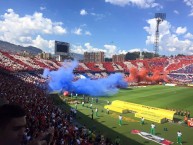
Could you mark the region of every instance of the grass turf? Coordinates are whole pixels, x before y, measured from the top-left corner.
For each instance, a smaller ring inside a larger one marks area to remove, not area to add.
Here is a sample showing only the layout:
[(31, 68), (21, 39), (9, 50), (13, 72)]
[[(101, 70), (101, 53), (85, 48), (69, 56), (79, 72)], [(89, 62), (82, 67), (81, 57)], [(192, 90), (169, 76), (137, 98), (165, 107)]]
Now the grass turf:
[[(118, 126), (118, 119), (119, 113), (111, 112), (107, 115), (103, 106), (106, 105), (106, 100), (112, 101), (115, 100), (120, 100), (125, 101), (157, 107), (164, 108), (168, 108), (184, 110), (189, 110), (192, 116), (193, 110), (193, 88), (181, 87), (152, 86), (149, 86), (144, 88), (131, 88), (124, 90), (120, 90), (118, 94), (110, 97), (103, 97), (99, 98), (99, 103), (93, 103), (93, 108), (99, 108), (99, 117), (94, 116), (94, 120), (91, 119), (91, 109), (87, 108), (91, 104), (85, 104), (85, 108), (78, 104), (78, 120), (81, 124), (85, 124), (88, 128), (92, 129), (104, 134), (105, 136), (109, 137), (114, 141), (115, 137), (118, 136), (120, 137), (122, 145), (140, 145), (144, 144), (151, 145), (155, 145), (156, 143), (142, 138), (141, 136), (131, 134), (130, 132), (132, 129), (136, 129), (147, 132), (150, 132), (150, 125), (152, 122), (145, 120), (145, 125), (140, 125), (140, 119), (134, 117), (134, 114), (128, 113), (123, 115), (123, 126)], [(156, 135), (172, 141), (176, 144), (177, 138), (177, 131), (180, 130), (183, 135), (182, 139), (184, 144), (189, 145), (193, 145), (193, 140), (192, 136), (193, 132), (193, 128), (191, 128), (177, 124), (169, 123), (170, 122), (162, 124), (155, 123), (156, 127)], [(164, 131), (164, 127), (168, 127), (168, 131)], [(183, 119), (177, 116), (175, 117)]]

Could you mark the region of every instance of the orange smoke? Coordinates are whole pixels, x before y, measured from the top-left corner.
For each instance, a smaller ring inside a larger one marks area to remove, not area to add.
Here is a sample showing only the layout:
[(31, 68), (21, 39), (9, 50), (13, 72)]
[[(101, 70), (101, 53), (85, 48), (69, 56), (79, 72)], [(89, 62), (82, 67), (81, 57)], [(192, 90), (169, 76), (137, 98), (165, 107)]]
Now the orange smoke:
[(148, 72), (145, 68), (143, 68), (139, 71), (138, 75), (139, 81), (145, 81), (147, 76)]
[(153, 74), (152, 76), (148, 76), (148, 70), (144, 68), (143, 68), (139, 71), (138, 72), (137, 68), (133, 67), (129, 69), (130, 73), (129, 77), (127, 77), (124, 79), (128, 82), (139, 82), (143, 81), (154, 82), (158, 82), (162, 80), (165, 80), (163, 81), (168, 82), (167, 74), (170, 72), (163, 72), (165, 73), (161, 75), (160, 72), (161, 71), (155, 70), (151, 73)]
[(130, 73), (128, 78), (127, 76), (125, 80), (128, 82), (135, 82), (137, 78), (136, 77), (138, 73), (138, 72), (137, 68), (133, 67), (132, 66), (129, 70)]

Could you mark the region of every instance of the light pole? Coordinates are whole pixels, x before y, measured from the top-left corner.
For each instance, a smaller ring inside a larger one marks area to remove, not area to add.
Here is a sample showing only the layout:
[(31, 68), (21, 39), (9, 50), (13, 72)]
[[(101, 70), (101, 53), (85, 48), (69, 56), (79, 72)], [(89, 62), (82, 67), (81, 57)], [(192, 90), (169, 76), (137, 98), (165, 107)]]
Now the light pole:
[(155, 39), (154, 42), (154, 56), (157, 55), (158, 55), (159, 51), (159, 24), (160, 26), (161, 22), (163, 22), (163, 21), (166, 17), (166, 13), (155, 13), (156, 25)]

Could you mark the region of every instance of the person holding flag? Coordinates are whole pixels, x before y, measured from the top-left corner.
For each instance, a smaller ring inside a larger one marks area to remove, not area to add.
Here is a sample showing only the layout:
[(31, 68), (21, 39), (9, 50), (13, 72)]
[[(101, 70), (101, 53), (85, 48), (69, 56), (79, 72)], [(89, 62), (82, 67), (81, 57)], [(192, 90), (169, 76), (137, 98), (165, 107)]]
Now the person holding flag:
[(182, 134), (179, 130), (177, 133), (177, 143), (181, 144), (182, 145)]
[(90, 109), (92, 109), (92, 102), (90, 105)]
[(84, 107), (84, 101), (82, 101), (82, 107)]
[(95, 109), (96, 117), (98, 117), (98, 108)]
[(154, 135), (155, 135), (155, 124), (153, 122), (151, 125), (151, 134)]
[(141, 121), (141, 125), (144, 125), (144, 118), (142, 116)]
[(122, 115), (119, 115), (119, 125), (122, 126)]

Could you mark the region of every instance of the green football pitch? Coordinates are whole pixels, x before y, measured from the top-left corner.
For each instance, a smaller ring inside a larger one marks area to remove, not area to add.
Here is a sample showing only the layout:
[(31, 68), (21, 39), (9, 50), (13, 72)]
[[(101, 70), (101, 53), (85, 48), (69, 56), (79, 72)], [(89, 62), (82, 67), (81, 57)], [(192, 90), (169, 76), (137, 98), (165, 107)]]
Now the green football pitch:
[[(145, 145), (143, 144), (152, 145), (156, 145), (157, 143), (147, 140), (139, 136), (140, 135), (131, 134), (131, 130), (135, 129), (150, 133), (150, 126), (152, 122), (145, 120), (145, 125), (140, 125), (140, 118), (135, 118), (133, 113), (122, 114), (123, 118), (123, 125), (121, 126), (118, 125), (118, 117), (120, 114), (115, 112), (111, 112), (107, 114), (103, 106), (107, 104), (107, 100), (111, 101), (115, 100), (119, 100), (141, 104), (156, 107), (167, 109), (187, 110), (191, 112), (191, 116), (193, 117), (193, 88), (183, 87), (156, 86), (146, 86), (148, 87), (121, 89), (116, 95), (109, 97), (99, 97), (99, 101), (97, 104), (94, 100), (93, 108), (98, 108), (99, 112), (98, 113), (98, 117), (96, 117), (94, 112), (94, 120), (91, 119), (91, 109), (89, 108), (90, 104), (86, 103), (83, 108), (81, 104), (78, 104), (78, 108), (77, 121), (78, 122), (84, 125), (88, 128), (95, 131), (96, 134), (100, 133), (114, 141), (117, 135), (121, 140), (121, 145)], [(177, 145), (177, 131), (180, 130), (183, 134), (182, 140), (184, 145), (193, 145), (193, 129), (184, 124), (174, 123), (168, 122), (163, 124), (155, 123), (156, 127), (156, 135), (164, 138), (173, 142)], [(175, 120), (182, 121), (183, 117), (175, 115)], [(164, 131), (165, 126), (169, 131)], [(74, 105), (71, 106), (74, 107)]]

